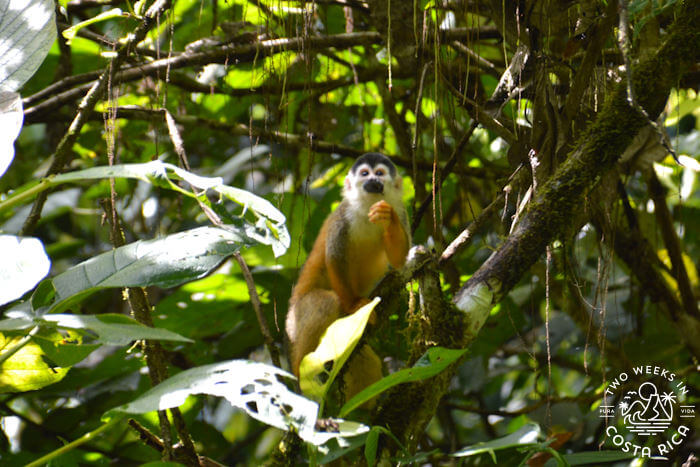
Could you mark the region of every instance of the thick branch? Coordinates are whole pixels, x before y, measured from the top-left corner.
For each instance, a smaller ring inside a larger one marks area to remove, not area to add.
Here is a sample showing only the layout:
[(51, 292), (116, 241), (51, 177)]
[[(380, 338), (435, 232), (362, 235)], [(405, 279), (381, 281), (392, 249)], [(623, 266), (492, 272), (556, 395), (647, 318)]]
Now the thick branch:
[[(187, 52), (147, 63), (126, 68), (116, 73), (114, 77), (114, 82), (132, 81), (164, 71), (196, 66), (201, 66), (213, 63), (229, 64), (250, 63), (281, 52), (292, 51), (302, 51), (306, 52), (330, 48), (346, 49), (355, 46), (364, 46), (380, 43), (380, 37), (378, 33), (372, 32), (355, 33), (332, 35), (319, 37), (271, 39), (250, 44), (236, 45), (226, 45), (214, 49), (197, 52)], [(79, 76), (72, 77), (48, 87), (36, 94), (27, 98), (24, 102), (25, 106), (55, 94), (57, 91), (67, 89), (74, 85), (95, 79), (95, 73), (87, 73)], [(83, 92), (83, 86), (60, 93), (62, 102), (70, 102)], [(41, 105), (36, 105), (24, 113), (28, 117), (34, 112), (44, 112), (51, 109)]]
[(649, 191), (654, 202), (654, 210), (672, 265), (672, 273), (677, 282), (683, 306), (687, 314), (696, 318), (700, 318), (698, 311), (697, 301), (693, 293), (689, 277), (683, 260), (682, 249), (679, 239), (674, 229), (672, 216), (666, 204), (665, 196), (666, 192), (652, 169), (648, 178)]
[[(545, 250), (546, 245), (562, 233), (572, 211), (596, 183), (600, 176), (612, 168), (638, 131), (647, 124), (647, 118), (629, 104), (624, 83), (617, 86), (594, 122), (580, 140), (577, 146), (557, 172), (541, 187), (525, 215), (502, 246), (470, 279), (455, 297), (459, 308), (465, 310), (468, 299), (478, 286), (486, 284), (494, 292), (492, 304), (501, 300)], [(685, 2), (685, 14), (680, 15), (669, 38), (656, 55), (640, 65), (633, 76), (638, 102), (653, 120), (659, 115), (665, 104), (670, 90), (685, 70), (695, 63), (700, 49), (700, 32), (695, 25), (700, 21), (700, 12)]]

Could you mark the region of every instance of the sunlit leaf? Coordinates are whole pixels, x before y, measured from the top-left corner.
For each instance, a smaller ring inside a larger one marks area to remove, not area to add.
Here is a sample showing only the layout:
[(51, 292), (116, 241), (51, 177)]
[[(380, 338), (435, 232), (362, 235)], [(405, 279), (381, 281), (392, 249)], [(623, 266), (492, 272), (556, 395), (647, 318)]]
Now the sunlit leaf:
[(66, 29), (61, 33), (66, 40), (66, 43), (70, 45), (72, 41), (80, 29), (95, 23), (122, 16), (122, 10), (118, 8), (113, 8), (115, 9), (108, 10), (86, 20), (76, 24)]
[(129, 316), (116, 314), (85, 315), (62, 314), (49, 314), (31, 319), (25, 318), (12, 318), (0, 321), (0, 330), (23, 330), (34, 326), (55, 327), (79, 330), (94, 335), (98, 344), (125, 345), (136, 340), (147, 339), (192, 342), (191, 340), (171, 331), (162, 328), (150, 327), (141, 324)]
[[(171, 164), (156, 160), (146, 163), (94, 167), (78, 171), (64, 173), (44, 179), (39, 185), (32, 183), (32, 188), (22, 187), (0, 204), (0, 211), (14, 206), (51, 187), (67, 183), (89, 180), (111, 178), (124, 178), (137, 179), (164, 188), (176, 191), (181, 194), (197, 200), (232, 223), (230, 228), (237, 229), (239, 234), (255, 243), (260, 243), (271, 246), (276, 257), (282, 255), (290, 245), (291, 239), (285, 225), (286, 217), (268, 201), (247, 191), (225, 185), (220, 177), (203, 177)], [(228, 200), (238, 205), (237, 212), (230, 212), (211, 199), (217, 196), (222, 200)], [(177, 182), (183, 180), (201, 193), (194, 193), (181, 187)], [(253, 224), (245, 219), (247, 214), (254, 215), (257, 219)]]
[(0, 0), (0, 89), (7, 91), (14, 91), (20, 88), (37, 70), (47, 54), (56, 37), (56, 30), (54, 14), (54, 2), (47, 0)]
[[(304, 357), (300, 364), (300, 385), (303, 393), (314, 399), (319, 401), (323, 400), (337, 374), (349, 357), (363, 333), (367, 323), (375, 306), (379, 303), (381, 298), (377, 297), (372, 301), (348, 316), (338, 319), (327, 328), (316, 349)], [(333, 365), (328, 368), (329, 362)]]
[(21, 130), (23, 121), (23, 109), (20, 95), (12, 91), (4, 91), (0, 90), (0, 178), (5, 173), (14, 158), (14, 142)]
[[(65, 376), (69, 369), (68, 367), (52, 367), (44, 359), (45, 353), (37, 342), (31, 339), (25, 343), (23, 342), (24, 336), (12, 336), (5, 334), (0, 334), (0, 358), (8, 351), (15, 352), (0, 365), (0, 393), (29, 391), (41, 388), (59, 381)], [(44, 338), (59, 341), (64, 338), (57, 331), (45, 333)], [(14, 351), (14, 346), (21, 346), (18, 350)]]
[(0, 263), (0, 305), (4, 304), (19, 298), (34, 287), (49, 271), (51, 263), (40, 240), (35, 238), (25, 238), (8, 235), (0, 235), (0, 251), (4, 255)]

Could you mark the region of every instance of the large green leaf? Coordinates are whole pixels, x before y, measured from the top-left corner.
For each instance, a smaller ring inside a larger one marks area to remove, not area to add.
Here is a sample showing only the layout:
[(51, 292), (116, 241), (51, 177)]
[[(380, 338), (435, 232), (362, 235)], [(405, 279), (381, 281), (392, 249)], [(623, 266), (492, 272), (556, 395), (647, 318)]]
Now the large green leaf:
[[(223, 222), (233, 224), (229, 227), (237, 229), (240, 236), (251, 241), (271, 246), (276, 257), (282, 255), (290, 245), (291, 239), (285, 225), (286, 217), (268, 201), (247, 191), (225, 185), (220, 177), (203, 177), (192, 173), (171, 164), (157, 160), (146, 163), (95, 167), (48, 177), (39, 182), (32, 182), (18, 189), (4, 201), (0, 202), (0, 212), (27, 201), (42, 191), (62, 184), (95, 179), (116, 178), (128, 178), (141, 180), (160, 187), (176, 191), (185, 196), (196, 199), (211, 212), (219, 216)], [(231, 212), (224, 204), (225, 199), (239, 206), (240, 212)], [(181, 187), (177, 183), (184, 180), (199, 192), (194, 193)], [(250, 213), (256, 220), (252, 222), (245, 218)]]
[(35, 238), (23, 238), (10, 235), (0, 235), (0, 251), (4, 255), (0, 264), (0, 306), (21, 297), (26, 292), (34, 287), (48, 272), (51, 264), (41, 241)]
[(146, 326), (127, 316), (117, 314), (85, 315), (62, 314), (47, 314), (40, 317), (30, 318), (12, 318), (0, 321), (0, 331), (15, 331), (27, 329), (36, 325), (44, 327), (72, 329), (91, 333), (96, 335), (96, 342), (101, 344), (124, 345), (136, 340), (148, 339), (192, 342), (191, 340), (171, 331), (165, 329)]
[[(39, 300), (32, 299), (36, 307), (49, 306), (46, 311), (57, 312), (70, 308), (95, 291), (105, 288), (138, 287), (156, 286), (163, 287), (173, 287), (188, 281), (203, 277), (243, 245), (253, 243), (244, 233), (232, 228), (200, 227), (191, 230), (174, 234), (158, 239), (136, 242), (104, 253), (89, 259), (42, 283), (35, 293), (47, 298)], [(53, 302), (45, 303), (51, 297), (42, 289), (50, 285), (54, 291)]]
[(452, 454), (455, 457), (467, 457), (484, 453), (489, 453), (494, 463), (497, 463), (496, 458), (495, 451), (504, 449), (508, 449), (516, 447), (533, 446), (537, 444), (538, 440), (541, 436), (541, 430), (538, 424), (532, 423), (528, 423), (516, 431), (503, 437), (486, 442), (481, 442), (462, 449)]
[(120, 413), (139, 414), (181, 406), (189, 395), (206, 394), (225, 398), (233, 405), (243, 410), (253, 417), (272, 426), (286, 430), (293, 428), (302, 439), (316, 445), (322, 444), (333, 438), (353, 436), (367, 432), (368, 428), (361, 424), (339, 420), (339, 431), (331, 433), (314, 431), (318, 413), (318, 404), (290, 391), (281, 381), (282, 378), (294, 378), (291, 374), (270, 365), (244, 360), (233, 360), (194, 368), (181, 372), (151, 389), (132, 402), (115, 408), (105, 414), (104, 419), (112, 418)]
[(340, 411), (339, 416), (344, 417), (353, 410), (374, 397), (390, 388), (399, 384), (426, 379), (436, 375), (443, 371), (465, 353), (468, 349), (450, 349), (439, 347), (433, 347), (426, 352), (415, 364), (413, 367), (401, 370), (387, 376), (369, 386), (357, 394), (344, 405)]
[(135, 340), (150, 339), (191, 342), (191, 340), (165, 329), (145, 326), (125, 315), (113, 314), (104, 314), (93, 316), (86, 316), (67, 314), (53, 314), (43, 316), (44, 321), (54, 323), (59, 327), (91, 331), (97, 334), (97, 343), (116, 345), (126, 345)]

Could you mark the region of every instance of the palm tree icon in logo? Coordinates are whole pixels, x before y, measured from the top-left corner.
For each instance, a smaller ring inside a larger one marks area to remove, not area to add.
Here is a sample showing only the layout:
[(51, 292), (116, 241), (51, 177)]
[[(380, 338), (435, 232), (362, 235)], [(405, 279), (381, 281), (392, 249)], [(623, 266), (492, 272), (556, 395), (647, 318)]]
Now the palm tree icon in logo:
[(662, 432), (669, 427), (673, 416), (673, 405), (677, 396), (671, 392), (660, 394), (654, 383), (650, 382), (644, 382), (638, 387), (637, 391), (628, 391), (619, 405), (620, 410), (625, 424), (630, 431), (643, 435), (650, 435)]

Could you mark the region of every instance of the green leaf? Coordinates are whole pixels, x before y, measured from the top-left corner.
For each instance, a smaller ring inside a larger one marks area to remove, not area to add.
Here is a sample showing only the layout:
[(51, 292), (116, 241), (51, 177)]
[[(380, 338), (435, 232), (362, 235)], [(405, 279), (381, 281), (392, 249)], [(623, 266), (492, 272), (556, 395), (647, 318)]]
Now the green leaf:
[(65, 39), (67, 44), (70, 45), (80, 29), (95, 23), (122, 16), (123, 15), (122, 10), (118, 8), (115, 8), (99, 14), (98, 15), (76, 24), (64, 30), (62, 34)]
[[(69, 369), (68, 367), (52, 367), (44, 359), (45, 353), (37, 342), (33, 340), (25, 340), (25, 336), (10, 336), (0, 333), (0, 357), (8, 352), (13, 352), (10, 357), (0, 364), (0, 393), (29, 391), (41, 388), (59, 381), (65, 376)], [(63, 336), (56, 331), (43, 331), (44, 339), (55, 341), (63, 341)], [(16, 346), (21, 346), (17, 350)]]
[(95, 291), (105, 288), (138, 287), (156, 286), (163, 287), (173, 287), (188, 281), (203, 277), (244, 244), (250, 244), (250, 240), (242, 233), (234, 230), (215, 227), (201, 227), (153, 240), (139, 241), (101, 254), (73, 267), (51, 279), (55, 292), (55, 299), (49, 311), (58, 312), (71, 307)]
[(376, 462), (376, 457), (378, 446), (379, 438), (382, 428), (380, 427), (372, 427), (368, 435), (366, 440), (364, 453), (366, 462), (368, 466), (373, 467)]
[[(224, 185), (220, 177), (205, 177), (194, 174), (171, 164), (156, 160), (146, 163), (95, 167), (48, 177), (38, 184), (33, 182), (19, 189), (0, 203), (0, 212), (28, 200), (39, 193), (51, 187), (66, 183), (97, 179), (114, 178), (128, 178), (140, 180), (157, 186), (175, 191), (185, 196), (195, 199), (224, 218), (230, 219), (234, 225), (223, 228), (237, 229), (239, 235), (251, 241), (271, 246), (276, 257), (282, 255), (290, 246), (291, 238), (285, 225), (286, 217), (268, 201), (247, 191)], [(236, 214), (230, 213), (219, 203), (210, 199), (216, 195), (220, 197), (220, 201), (229, 200), (242, 208), (241, 212)], [(187, 182), (201, 193), (193, 193), (180, 187), (177, 182), (183, 180)], [(249, 212), (258, 219), (253, 223), (244, 219)]]
[(0, 0), (0, 10), (2, 14), (0, 18), (0, 89), (7, 91), (14, 91), (18, 89), (37, 71), (50, 49), (56, 37), (56, 32), (54, 12), (54, 3), (49, 0)]
[(103, 314), (94, 316), (88, 315), (56, 314), (50, 314), (37, 319), (37, 323), (45, 322), (52, 323), (60, 327), (93, 332), (98, 335), (97, 342), (102, 344), (119, 345), (126, 345), (133, 341), (145, 339), (164, 340), (186, 342), (192, 342), (191, 340), (165, 329), (149, 327), (141, 324), (128, 316), (117, 314)]
[(0, 331), (15, 331), (20, 330), (27, 329), (33, 326), (35, 322), (31, 319), (23, 318), (9, 318), (11, 319), (0, 320)]
[(411, 368), (400, 370), (383, 378), (364, 389), (344, 404), (340, 411), (339, 416), (343, 417), (367, 401), (390, 388), (399, 384), (427, 379), (440, 373), (464, 354), (468, 349), (450, 349), (439, 347), (433, 347), (426, 352)]
[(282, 378), (294, 378), (291, 374), (270, 365), (243, 360), (234, 360), (194, 368), (181, 372), (151, 389), (132, 402), (112, 409), (102, 417), (106, 420), (120, 413), (139, 414), (181, 406), (189, 395), (206, 394), (225, 398), (233, 405), (243, 410), (252, 417), (272, 426), (285, 430), (293, 428), (301, 438), (316, 445), (322, 444), (333, 438), (361, 434), (369, 429), (363, 425), (351, 422), (343, 422), (338, 433), (315, 432), (315, 427), (318, 411), (318, 404), (290, 391), (281, 381)]
[(37, 336), (36, 341), (48, 359), (53, 363), (61, 367), (70, 367), (78, 363), (87, 357), (93, 351), (100, 347), (100, 344), (81, 344), (77, 338), (75, 343), (65, 339), (61, 341), (48, 340)]
[(455, 457), (467, 457), (489, 452), (495, 464), (496, 460), (495, 451), (510, 448), (536, 445), (538, 439), (542, 434), (539, 425), (532, 423), (528, 423), (515, 432), (500, 438), (485, 442), (478, 443), (460, 450), (451, 455)]
[[(339, 319), (334, 322), (327, 328), (315, 350), (304, 357), (300, 364), (300, 386), (303, 393), (318, 401), (323, 401), (333, 381), (344, 364), (349, 357), (363, 333), (370, 316), (374, 308), (379, 302), (381, 298), (377, 297), (372, 301), (350, 315)], [(328, 371), (327, 366), (330, 361), (332, 366)]]
[(51, 263), (40, 240), (35, 238), (25, 238), (8, 235), (0, 235), (0, 252), (3, 252), (3, 258), (0, 265), (0, 305), (2, 305), (19, 298), (26, 292), (34, 287), (49, 271)]

